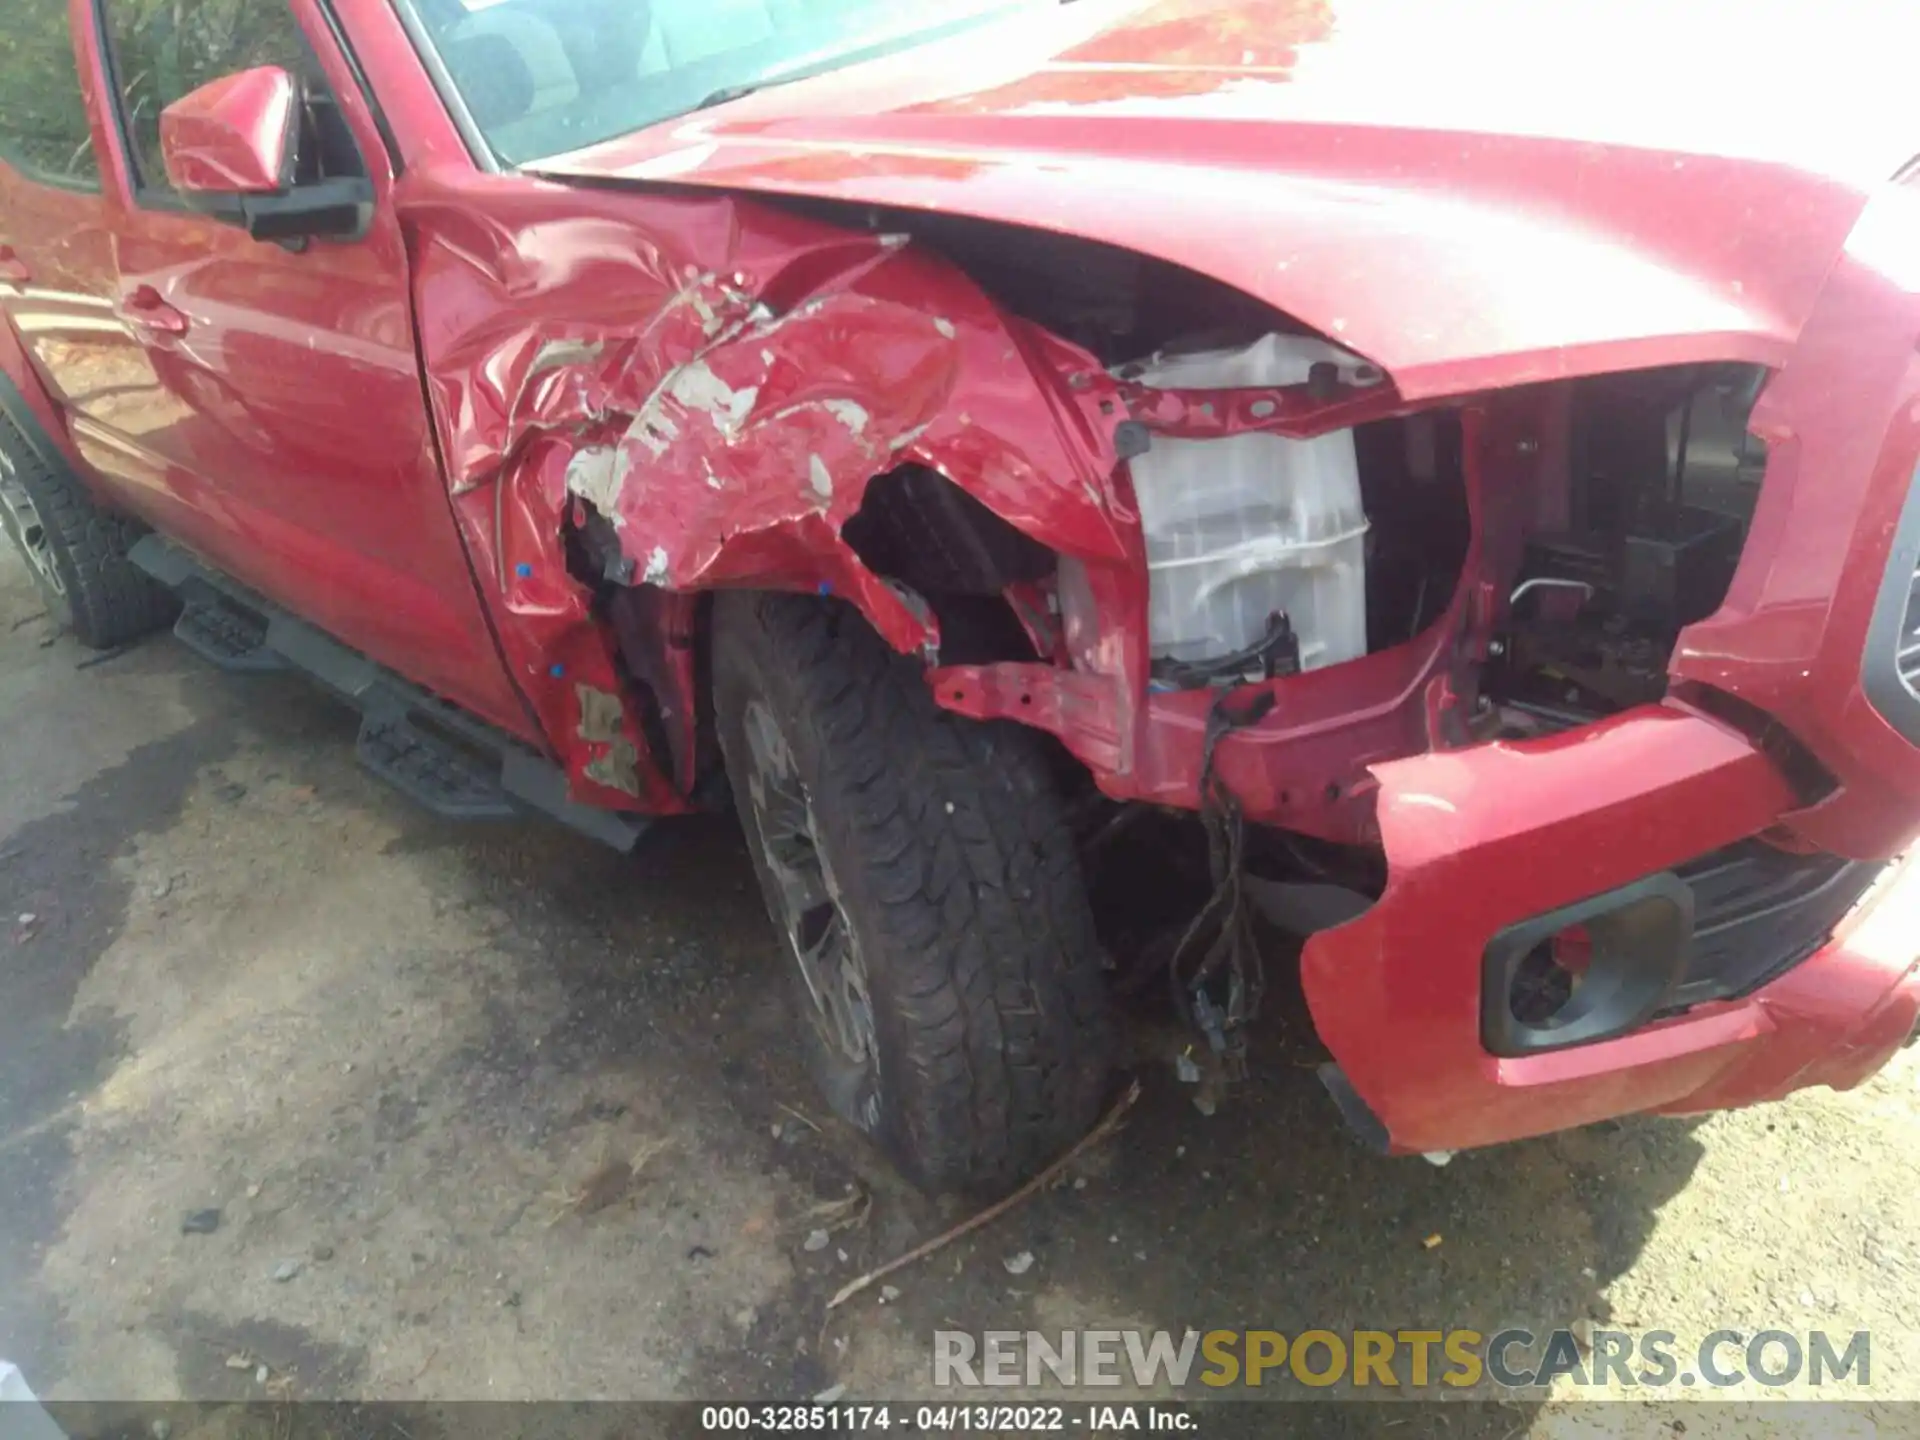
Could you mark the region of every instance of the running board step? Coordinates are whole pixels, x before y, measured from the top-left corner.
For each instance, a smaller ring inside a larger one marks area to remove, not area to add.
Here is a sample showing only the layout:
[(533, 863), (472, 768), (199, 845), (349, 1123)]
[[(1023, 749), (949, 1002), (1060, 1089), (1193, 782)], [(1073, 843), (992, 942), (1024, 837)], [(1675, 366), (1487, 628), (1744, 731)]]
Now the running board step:
[(356, 756), (363, 767), (427, 809), (445, 818), (459, 820), (493, 820), (514, 818), (518, 811), (500, 784), (500, 756), (475, 755), (452, 740), (435, 735), (402, 713), (364, 715), (356, 746)]
[(287, 669), (286, 661), (268, 645), (269, 622), (262, 616), (216, 599), (189, 602), (182, 610), (174, 627), (174, 635), (190, 649), (222, 670), (237, 673), (259, 673)]
[(538, 812), (621, 852), (631, 851), (654, 822), (648, 816), (581, 805), (570, 798), (565, 772), (533, 748), (410, 682), (227, 577), (205, 567), (181, 547), (150, 533), (131, 547), (128, 557), (136, 566), (182, 595), (187, 607), (175, 632), (190, 648), (223, 669), (252, 672), (291, 667), (312, 676), (363, 714), (355, 755), (367, 769), (438, 815), (461, 820), (498, 820)]

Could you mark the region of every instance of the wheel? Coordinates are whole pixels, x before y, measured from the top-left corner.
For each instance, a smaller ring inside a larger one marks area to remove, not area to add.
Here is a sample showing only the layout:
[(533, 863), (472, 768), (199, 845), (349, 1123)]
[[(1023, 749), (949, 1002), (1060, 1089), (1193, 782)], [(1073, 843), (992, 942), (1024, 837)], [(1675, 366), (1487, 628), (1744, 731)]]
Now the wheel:
[(916, 664), (893, 654), (849, 606), (807, 597), (739, 592), (717, 596), (713, 624), (715, 713), (730, 780), (764, 895), (789, 957), (808, 1061), (833, 1111), (873, 1138), (910, 1179), (927, 1190), (995, 1194), (1014, 1187), (1079, 1138), (1097, 1117), (1108, 1075), (1109, 1030), (1097, 940), (1071, 836), (1035, 736), (1011, 724), (979, 724), (938, 709)]
[(23, 557), (50, 616), (90, 647), (103, 650), (126, 642), (168, 623), (177, 609), (172, 595), (125, 559), (127, 550), (143, 532), (136, 524), (99, 509), (70, 473), (50, 467), (4, 415), (0, 415), (0, 524)]

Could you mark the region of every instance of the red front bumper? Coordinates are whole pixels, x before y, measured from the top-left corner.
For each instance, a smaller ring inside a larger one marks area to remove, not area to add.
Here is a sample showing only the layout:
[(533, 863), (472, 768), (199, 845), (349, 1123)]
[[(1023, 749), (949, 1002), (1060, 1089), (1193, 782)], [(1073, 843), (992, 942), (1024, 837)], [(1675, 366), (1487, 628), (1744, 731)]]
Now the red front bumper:
[(1391, 877), (1381, 900), (1359, 920), (1313, 937), (1304, 955), (1303, 978), (1316, 1023), (1344, 1076), (1397, 1152), (1454, 1150), (1534, 1135), (1637, 1111), (1683, 1112), (1748, 1104), (1813, 1084), (1851, 1087), (1876, 1071), (1912, 1031), (1920, 1008), (1920, 862), (1907, 861), (1881, 880), (1823, 950), (1743, 999), (1708, 1004), (1612, 1040), (1522, 1057), (1490, 1055), (1481, 1036), (1482, 959), (1489, 941), (1509, 925), (1672, 867), (1759, 833), (1793, 805), (1783, 779), (1745, 738), (1711, 718), (1670, 705), (1631, 711), (1601, 725), (1552, 740), (1431, 754), (1379, 767), (1379, 819)]
[[(1775, 1098), (1813, 1084), (1849, 1089), (1875, 1074), (1913, 1034), (1920, 1007), (1920, 857), (1901, 861), (1863, 901), (1822, 951), (1750, 997), (1728, 1007), (1728, 1013), (1751, 1017), (1755, 1043), (1718, 1047), (1721, 1064), (1703, 1085), (1658, 1108), (1672, 1114), (1742, 1105)], [(1692, 1018), (1678, 1023), (1682, 1029), (1706, 1023)]]

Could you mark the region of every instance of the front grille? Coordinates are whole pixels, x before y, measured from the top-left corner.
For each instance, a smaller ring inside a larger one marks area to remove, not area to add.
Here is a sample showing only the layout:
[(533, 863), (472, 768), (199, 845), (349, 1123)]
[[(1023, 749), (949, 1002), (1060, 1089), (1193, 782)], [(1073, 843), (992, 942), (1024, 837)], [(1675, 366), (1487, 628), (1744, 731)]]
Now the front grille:
[(1872, 618), (1862, 669), (1862, 685), (1874, 709), (1912, 743), (1920, 746), (1920, 472), (1916, 474), (1895, 533), (1889, 563)]
[(1856, 862), (1825, 854), (1795, 855), (1757, 841), (1747, 841), (1684, 865), (1678, 872), (1694, 893), (1693, 945), (1686, 970), (1663, 1012), (1670, 1014), (1708, 1000), (1739, 997), (1761, 986), (1824, 947), (1836, 927), (1883, 871), (1885, 862)]

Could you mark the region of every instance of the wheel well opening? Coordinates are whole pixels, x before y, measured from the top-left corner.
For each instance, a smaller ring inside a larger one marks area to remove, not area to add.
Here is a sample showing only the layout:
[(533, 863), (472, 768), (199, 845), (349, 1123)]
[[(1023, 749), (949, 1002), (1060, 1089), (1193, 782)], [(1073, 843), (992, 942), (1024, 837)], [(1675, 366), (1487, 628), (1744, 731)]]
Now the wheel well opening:
[(1052, 551), (1025, 535), (943, 474), (921, 465), (906, 465), (875, 478), (867, 488), (860, 507), (843, 527), (842, 538), (872, 572), (914, 591), (926, 600), (941, 624), (941, 661), (948, 664), (979, 664), (1036, 659), (1032, 643), (1004, 594), (1009, 586), (1043, 580), (1054, 574), (1058, 559)]

